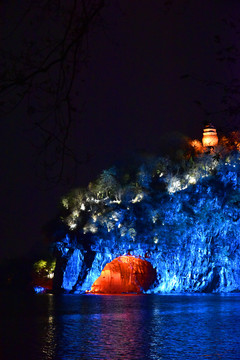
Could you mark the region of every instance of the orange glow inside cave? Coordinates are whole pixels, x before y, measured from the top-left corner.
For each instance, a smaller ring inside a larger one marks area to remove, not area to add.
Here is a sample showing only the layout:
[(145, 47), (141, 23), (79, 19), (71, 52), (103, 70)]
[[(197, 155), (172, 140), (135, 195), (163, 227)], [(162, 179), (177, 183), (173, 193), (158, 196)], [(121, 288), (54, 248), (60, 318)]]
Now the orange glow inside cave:
[(147, 291), (154, 281), (156, 277), (156, 270), (152, 267), (151, 263), (146, 260), (141, 259), (133, 256), (120, 256), (112, 261), (106, 265), (102, 271), (100, 276), (93, 284), (89, 293), (110, 294), (133, 293), (142, 293), (143, 291)]

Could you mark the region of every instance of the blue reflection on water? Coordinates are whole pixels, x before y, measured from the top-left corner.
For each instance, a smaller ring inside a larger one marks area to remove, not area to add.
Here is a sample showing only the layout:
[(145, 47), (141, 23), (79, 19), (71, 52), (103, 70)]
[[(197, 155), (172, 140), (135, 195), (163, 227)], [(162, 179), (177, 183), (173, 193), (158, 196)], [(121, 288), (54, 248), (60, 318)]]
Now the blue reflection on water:
[(115, 360), (150, 359), (154, 360), (171, 359), (240, 359), (240, 295), (180, 295), (173, 296), (151, 295), (65, 295), (59, 296), (45, 295), (35, 296), (28, 298), (22, 297), (17, 299), (12, 297), (5, 302), (1, 298), (1, 307), (3, 315), (0, 327), (2, 333), (1, 338), (2, 359), (40, 359), (44, 360), (107, 359)]

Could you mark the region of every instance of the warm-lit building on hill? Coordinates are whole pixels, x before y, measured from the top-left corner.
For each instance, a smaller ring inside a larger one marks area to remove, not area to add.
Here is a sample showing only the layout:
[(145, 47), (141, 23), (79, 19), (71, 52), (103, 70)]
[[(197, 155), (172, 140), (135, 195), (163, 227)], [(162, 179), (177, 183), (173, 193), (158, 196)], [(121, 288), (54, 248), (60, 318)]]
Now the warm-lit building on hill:
[(206, 125), (203, 131), (203, 136), (202, 141), (203, 147), (214, 147), (218, 145), (218, 139), (217, 132), (215, 128), (212, 124), (207, 124), (209, 125)]

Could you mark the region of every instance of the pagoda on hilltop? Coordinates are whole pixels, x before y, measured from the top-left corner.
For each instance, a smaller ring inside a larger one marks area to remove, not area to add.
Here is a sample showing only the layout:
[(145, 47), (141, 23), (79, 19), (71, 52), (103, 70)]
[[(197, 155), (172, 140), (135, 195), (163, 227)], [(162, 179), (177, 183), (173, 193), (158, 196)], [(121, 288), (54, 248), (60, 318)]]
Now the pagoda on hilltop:
[(204, 148), (209, 148), (211, 149), (218, 145), (218, 138), (216, 129), (212, 124), (208, 124), (204, 127), (203, 131), (202, 144)]

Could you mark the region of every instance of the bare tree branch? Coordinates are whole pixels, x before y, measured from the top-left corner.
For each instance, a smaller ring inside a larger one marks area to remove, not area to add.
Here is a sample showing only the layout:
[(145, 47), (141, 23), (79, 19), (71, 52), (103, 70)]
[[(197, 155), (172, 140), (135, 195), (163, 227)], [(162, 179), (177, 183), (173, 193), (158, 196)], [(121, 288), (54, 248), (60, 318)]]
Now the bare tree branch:
[[(69, 136), (73, 122), (75, 121), (74, 114), (76, 110), (74, 104), (74, 94), (76, 81), (79, 77), (82, 65), (88, 60), (88, 33), (93, 27), (98, 26), (101, 21), (100, 15), (105, 5), (105, 0), (48, 0), (44, 1), (38, 0), (26, 0), (26, 8), (23, 13), (7, 33), (3, 35), (3, 40), (6, 45), (0, 56), (0, 92), (1, 96), (0, 107), (0, 112), (5, 115), (14, 110), (22, 103), (27, 103), (29, 116), (35, 117), (33, 124), (43, 134), (43, 151), (39, 151), (40, 157), (44, 157), (44, 166), (48, 179), (57, 182), (61, 180), (65, 169), (66, 160), (69, 156), (78, 164), (86, 160), (78, 159), (68, 145)], [(15, 48), (8, 39), (14, 36), (18, 42)], [(51, 152), (51, 161), (47, 160)]]

